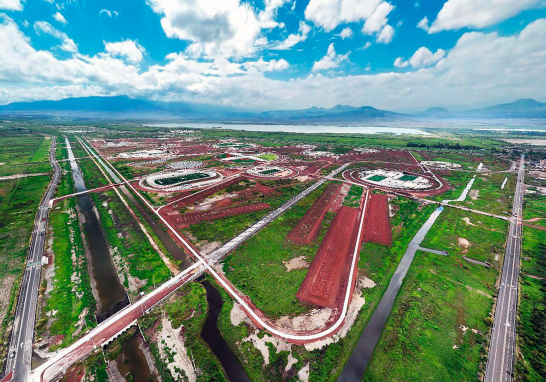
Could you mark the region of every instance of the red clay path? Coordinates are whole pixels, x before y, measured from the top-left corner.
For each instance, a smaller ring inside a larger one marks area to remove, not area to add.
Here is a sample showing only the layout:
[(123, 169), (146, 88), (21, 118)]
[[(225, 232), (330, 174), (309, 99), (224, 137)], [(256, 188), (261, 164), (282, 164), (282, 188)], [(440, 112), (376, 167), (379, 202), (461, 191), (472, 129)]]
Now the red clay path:
[(390, 221), (388, 197), (386, 194), (373, 194), (372, 192), (368, 205), (364, 226), (364, 242), (371, 242), (388, 246), (392, 246), (392, 230)]
[(310, 244), (315, 238), (318, 233), (321, 224), (327, 211), (341, 188), (341, 184), (336, 184), (332, 183), (327, 187), (287, 236), (287, 239), (295, 243), (302, 244)]

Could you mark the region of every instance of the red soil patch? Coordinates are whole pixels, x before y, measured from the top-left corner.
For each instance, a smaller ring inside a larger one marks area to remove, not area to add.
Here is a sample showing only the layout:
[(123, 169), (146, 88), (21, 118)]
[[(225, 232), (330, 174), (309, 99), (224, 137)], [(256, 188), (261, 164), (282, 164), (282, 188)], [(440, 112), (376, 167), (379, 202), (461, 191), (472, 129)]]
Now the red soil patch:
[(169, 218), (177, 225), (181, 226), (186, 226), (199, 223), (203, 221), (210, 221), (225, 217), (249, 213), (271, 208), (268, 203), (258, 203), (254, 204), (236, 207), (221, 209), (199, 212), (193, 212)]
[(318, 232), (323, 219), (334, 199), (334, 198), (339, 192), (341, 185), (331, 183), (307, 211), (305, 214), (287, 236), (287, 239), (295, 243), (302, 244), (310, 244), (315, 238)]
[(84, 369), (80, 367), (72, 369), (71, 370), (67, 372), (65, 379), (66, 382), (81, 382), (83, 378), (85, 375)]
[(368, 207), (365, 220), (363, 240), (366, 242), (371, 242), (388, 246), (392, 246), (392, 230), (390, 221), (388, 197), (386, 194), (372, 194), (368, 202), (369, 207)]
[(523, 222), (523, 225), (527, 227), (534, 228), (540, 230), (546, 231), (546, 227), (545, 227), (538, 225), (531, 224)]
[(272, 188), (266, 186), (260, 183), (256, 183), (255, 188), (258, 191), (266, 195), (273, 194), (281, 194), (277, 191), (276, 191)]
[(347, 286), (351, 263), (350, 258), (358, 239), (358, 223), (359, 209), (342, 206), (336, 216), (324, 238), (304, 280), (296, 295), (299, 301), (303, 303), (309, 303), (321, 307), (342, 308), (345, 291)]

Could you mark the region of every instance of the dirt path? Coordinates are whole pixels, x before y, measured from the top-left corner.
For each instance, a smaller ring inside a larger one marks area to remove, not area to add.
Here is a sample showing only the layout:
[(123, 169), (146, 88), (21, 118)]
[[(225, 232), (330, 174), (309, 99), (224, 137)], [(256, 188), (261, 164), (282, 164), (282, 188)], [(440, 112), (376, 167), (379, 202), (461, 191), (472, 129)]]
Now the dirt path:
[(33, 174), (16, 174), (8, 176), (0, 176), (0, 181), (5, 180), (17, 179), (22, 178), (28, 177), (39, 176), (48, 175), (48, 173), (37, 173)]

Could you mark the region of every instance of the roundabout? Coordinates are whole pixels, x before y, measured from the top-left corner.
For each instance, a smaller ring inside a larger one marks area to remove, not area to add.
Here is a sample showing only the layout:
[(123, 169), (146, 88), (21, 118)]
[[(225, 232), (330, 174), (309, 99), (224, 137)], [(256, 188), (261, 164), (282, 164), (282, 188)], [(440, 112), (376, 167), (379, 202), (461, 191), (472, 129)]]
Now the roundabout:
[(364, 169), (351, 169), (343, 172), (343, 177), (347, 180), (365, 185), (373, 188), (377, 188), (390, 191), (417, 191), (417, 192), (437, 190), (443, 186), (437, 177), (431, 174), (426, 175), (390, 169)]

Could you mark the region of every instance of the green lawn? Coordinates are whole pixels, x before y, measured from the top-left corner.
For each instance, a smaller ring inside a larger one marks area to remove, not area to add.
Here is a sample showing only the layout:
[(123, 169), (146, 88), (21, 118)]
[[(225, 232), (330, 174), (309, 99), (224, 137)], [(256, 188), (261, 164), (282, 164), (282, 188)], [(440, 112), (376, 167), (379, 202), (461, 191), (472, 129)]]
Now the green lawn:
[(322, 185), (270, 224), (256, 235), (248, 240), (228, 256), (224, 262), (223, 268), (228, 278), (245, 294), (249, 295), (254, 303), (269, 316), (278, 317), (284, 315), (301, 314), (309, 309), (299, 303), (295, 296), (305, 276), (307, 269), (299, 269), (288, 272), (283, 262), (304, 255), (308, 262), (312, 261), (318, 249), (322, 237), (332, 217), (330, 215), (322, 224), (322, 228), (318, 240), (310, 245), (302, 246), (293, 244), (285, 239), (288, 234), (320, 195), (327, 185)]
[(513, 173), (509, 175), (504, 189), (500, 188), (507, 174), (501, 173), (495, 173), (491, 174), (481, 174), (477, 176), (469, 193), (465, 201), (458, 204), (471, 208), (504, 216), (511, 216), (513, 197), (515, 193), (516, 181), (516, 177)]
[(270, 351), (270, 365), (263, 367), (263, 358), (251, 343), (240, 341), (249, 334), (249, 328), (244, 324), (234, 327), (230, 320), (230, 313), (234, 303), (222, 289), (219, 289), (225, 301), (220, 315), (219, 326), (224, 337), (241, 362), (252, 381), (276, 381), (291, 380), (292, 376), (306, 364), (310, 363), (310, 381), (335, 381), (352, 352), (361, 333), (382, 296), (409, 242), (433, 210), (433, 206), (420, 207), (418, 203), (412, 200), (399, 198), (392, 201), (393, 209), (396, 213), (392, 220), (394, 239), (394, 245), (390, 248), (370, 243), (365, 243), (360, 253), (359, 266), (359, 275), (365, 275), (373, 280), (377, 284), (374, 288), (362, 290), (366, 302), (347, 336), (338, 342), (321, 349), (309, 352), (302, 346), (292, 346), (292, 354), (298, 361), (289, 373), (283, 372), (287, 362), (288, 352), (281, 352), (277, 353), (273, 345), (268, 344)]
[(278, 156), (275, 154), (261, 154), (263, 155), (258, 155), (255, 157), (268, 161), (272, 161), (278, 159)]
[[(494, 254), (502, 252), (508, 224), (504, 221), (452, 209), (445, 209), (422, 242), (424, 247), (448, 251), (448, 257), (419, 251), (407, 275), (364, 377), (364, 381), (418, 381), (429, 380), (432, 375), (436, 381), (464, 381), (475, 380), (477, 375), (486, 366), (481, 361), (485, 351), (484, 345), (491, 320), (490, 316), (495, 292), (494, 284), (499, 272), (500, 264), (494, 260)], [(461, 259), (462, 249), (457, 243), (459, 237), (467, 239), (470, 243), (466, 256), (495, 264), (491, 268), (469, 263)], [(468, 217), (474, 226), (465, 224), (464, 217)]]
[(525, 194), (524, 198), (523, 209), (523, 217), (526, 221), (528, 219), (541, 218), (537, 220), (529, 223), (530, 224), (544, 226), (546, 227), (546, 196), (539, 193), (532, 194)]
[(546, 232), (531, 228), (524, 227), (523, 232), (522, 265), (520, 280), (520, 288), (521, 292), (518, 319), (518, 346), (523, 357), (517, 357), (515, 371), (516, 380), (525, 381), (542, 382), (546, 381), (546, 344), (546, 280), (537, 280), (524, 275), (528, 274), (546, 278)]

